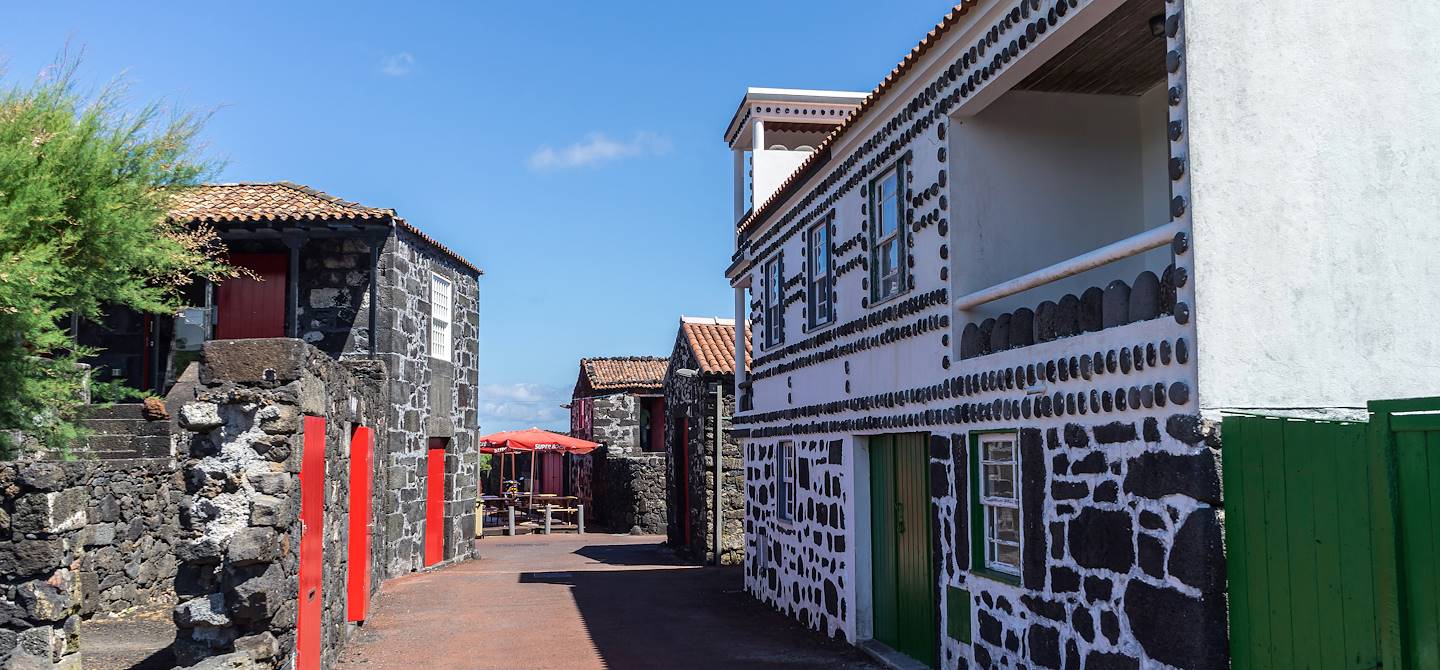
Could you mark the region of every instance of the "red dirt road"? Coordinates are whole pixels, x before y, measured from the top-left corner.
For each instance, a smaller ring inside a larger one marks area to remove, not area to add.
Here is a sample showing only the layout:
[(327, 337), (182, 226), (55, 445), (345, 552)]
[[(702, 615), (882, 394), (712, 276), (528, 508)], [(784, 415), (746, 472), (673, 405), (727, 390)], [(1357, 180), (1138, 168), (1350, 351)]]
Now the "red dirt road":
[(742, 575), (738, 568), (703, 568), (681, 565), (661, 546), (662, 536), (565, 535), (488, 538), (476, 543), (483, 558), (432, 572), (399, 578), (386, 583), (369, 620), (343, 653), (337, 670), (511, 670), (809, 668), (856, 670), (876, 668), (856, 648), (820, 637), (750, 598), (742, 590)]

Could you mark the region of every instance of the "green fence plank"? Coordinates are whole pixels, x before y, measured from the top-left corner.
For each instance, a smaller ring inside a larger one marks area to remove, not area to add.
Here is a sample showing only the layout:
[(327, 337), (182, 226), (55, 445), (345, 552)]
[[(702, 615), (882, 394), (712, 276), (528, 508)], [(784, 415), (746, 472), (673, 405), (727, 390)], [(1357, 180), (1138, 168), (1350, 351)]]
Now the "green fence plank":
[[(1318, 649), (1322, 663), (1321, 668), (1345, 669), (1344, 619), (1339, 542), (1340, 536), (1337, 492), (1340, 488), (1341, 477), (1337, 470), (1336, 453), (1341, 447), (1346, 427), (1332, 423), (1304, 423), (1294, 427), (1303, 429), (1304, 440), (1312, 456), (1310, 460), (1314, 463), (1315, 489), (1311, 500), (1315, 529), (1314, 535), (1315, 551), (1316, 589), (1319, 642)], [(1355, 491), (1353, 485), (1347, 490)]]
[(1278, 443), (1273, 444), (1265, 441), (1267, 419), (1249, 418), (1247, 432), (1249, 444), (1242, 461), (1242, 466), (1251, 474), (1245, 478), (1246, 506), (1242, 509), (1250, 518), (1245, 527), (1247, 542), (1252, 558), (1250, 564), (1250, 588), (1253, 605), (1251, 617), (1254, 622), (1252, 629), (1254, 640), (1254, 669), (1274, 667), (1275, 654), (1270, 590), (1274, 584), (1269, 575), (1271, 556), (1268, 534), (1269, 509), (1267, 501), (1273, 480), (1282, 475), (1272, 468), (1266, 469), (1265, 454), (1272, 446), (1278, 449)]
[(1316, 549), (1314, 545), (1316, 530), (1312, 501), (1316, 493), (1316, 464), (1307, 439), (1310, 423), (1286, 421), (1284, 428), (1284, 448), (1287, 478), (1285, 495), (1290, 557), (1291, 616), (1293, 640), (1293, 666), (1299, 668), (1322, 668), (1323, 664), (1320, 648), (1322, 633), (1319, 615), (1320, 604), (1316, 591)]
[(1270, 642), (1267, 648), (1268, 656), (1274, 660), (1290, 659), (1294, 657), (1291, 592), (1287, 584), (1290, 576), (1289, 545), (1290, 541), (1285, 514), (1287, 477), (1284, 443), (1283, 421), (1267, 420), (1261, 425), (1262, 463), (1268, 480), (1264, 495), (1265, 528), (1264, 532), (1268, 611), (1267, 621), (1270, 631)]
[(1346, 431), (1339, 435), (1334, 453), (1334, 468), (1341, 480), (1331, 496), (1338, 501), (1337, 510), (1338, 553), (1342, 589), (1340, 604), (1343, 613), (1344, 667), (1351, 670), (1368, 670), (1380, 664), (1374, 576), (1375, 566), (1370, 538), (1371, 506), (1366, 502), (1365, 494), (1369, 489), (1369, 472), (1364, 425), (1348, 425)]
[(1406, 634), (1406, 668), (1427, 669), (1440, 668), (1440, 644), (1436, 638), (1437, 587), (1435, 583), (1433, 535), (1435, 526), (1432, 514), (1430, 471), (1427, 455), (1425, 433), (1402, 432), (1395, 435), (1400, 514), (1398, 531), (1400, 552), (1400, 570), (1402, 598), (1405, 603), (1402, 615), (1402, 626)]
[(1222, 454), (1223, 490), (1225, 508), (1234, 512), (1227, 515), (1225, 527), (1226, 545), (1229, 549), (1227, 564), (1227, 580), (1230, 599), (1230, 639), (1232, 668), (1255, 668), (1255, 644), (1250, 549), (1246, 539), (1246, 525), (1253, 522), (1247, 512), (1246, 481), (1261, 474), (1247, 469), (1244, 462), (1247, 456), (1253, 449), (1248, 433), (1250, 422), (1249, 417), (1227, 417), (1223, 419), (1222, 432), (1226, 441)]
[(1415, 544), (1426, 548), (1427, 554), (1424, 563), (1411, 563), (1411, 571), (1424, 571), (1425, 579), (1417, 581), (1416, 588), (1430, 588), (1429, 599), (1434, 606), (1424, 612), (1412, 612), (1412, 616), (1422, 620), (1417, 622), (1417, 627), (1422, 627), (1428, 632), (1429, 640), (1423, 642), (1429, 645), (1435, 661), (1427, 668), (1440, 668), (1440, 581), (1437, 577), (1437, 568), (1440, 564), (1440, 530), (1436, 524), (1440, 522), (1440, 428), (1426, 433), (1425, 453), (1428, 466), (1424, 479), (1424, 485), (1430, 502), (1429, 519), (1424, 536), (1415, 538)]

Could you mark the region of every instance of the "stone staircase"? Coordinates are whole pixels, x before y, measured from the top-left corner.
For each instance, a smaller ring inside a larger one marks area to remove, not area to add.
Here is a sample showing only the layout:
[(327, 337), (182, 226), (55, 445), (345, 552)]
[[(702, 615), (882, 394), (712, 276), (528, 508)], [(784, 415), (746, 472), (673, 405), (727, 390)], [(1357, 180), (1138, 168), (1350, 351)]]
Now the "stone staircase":
[(150, 421), (144, 417), (141, 403), (124, 403), (107, 407), (93, 406), (81, 425), (93, 432), (87, 439), (82, 457), (105, 459), (155, 458), (167, 458), (171, 456), (170, 422), (166, 420)]

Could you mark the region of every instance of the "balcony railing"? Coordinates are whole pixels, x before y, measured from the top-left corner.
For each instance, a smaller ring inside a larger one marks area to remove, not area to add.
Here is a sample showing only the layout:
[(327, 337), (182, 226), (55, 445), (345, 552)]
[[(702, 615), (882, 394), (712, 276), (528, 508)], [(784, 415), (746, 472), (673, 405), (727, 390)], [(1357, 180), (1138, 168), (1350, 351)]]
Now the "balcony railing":
[(1179, 222), (1172, 222), (1021, 276), (960, 297), (955, 301), (955, 309), (964, 311), (1050, 283), (1163, 246), (1171, 241), (1180, 230)]
[[(1174, 311), (1176, 286), (1183, 286), (1186, 280), (1185, 272), (1170, 266), (1159, 276), (1147, 270), (1138, 275), (1130, 285), (1117, 279), (1104, 287), (1091, 287), (1080, 296), (1066, 295), (1058, 301), (1044, 301), (1036, 309), (1022, 308), (966, 325), (960, 337), (960, 358), (964, 359), (1157, 317)], [(953, 302), (959, 319), (969, 319), (966, 311), (1170, 244), (1181, 231), (1179, 223), (1171, 222), (1012, 279), (961, 296)]]

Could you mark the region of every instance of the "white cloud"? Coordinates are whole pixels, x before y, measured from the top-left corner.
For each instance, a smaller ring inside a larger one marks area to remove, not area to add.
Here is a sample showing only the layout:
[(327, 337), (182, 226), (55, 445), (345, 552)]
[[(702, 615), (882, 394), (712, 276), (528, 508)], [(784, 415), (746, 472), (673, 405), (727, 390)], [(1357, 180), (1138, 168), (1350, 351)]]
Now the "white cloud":
[(413, 54), (409, 52), (400, 52), (388, 56), (383, 59), (381, 64), (380, 71), (383, 74), (394, 77), (401, 77), (409, 74), (413, 71), (416, 60)]
[(570, 401), (570, 391), (563, 388), (538, 384), (520, 383), (516, 384), (482, 384), (478, 390), (478, 413), (482, 433), (486, 434), (500, 431), (537, 427), (563, 433), (569, 430), (569, 412), (559, 406)]
[(556, 149), (548, 145), (542, 146), (530, 156), (529, 164), (532, 169), (542, 171), (593, 166), (606, 162), (644, 155), (658, 155), (668, 152), (672, 146), (669, 140), (655, 133), (638, 131), (628, 142), (613, 139), (597, 131), (586, 136), (585, 140)]

